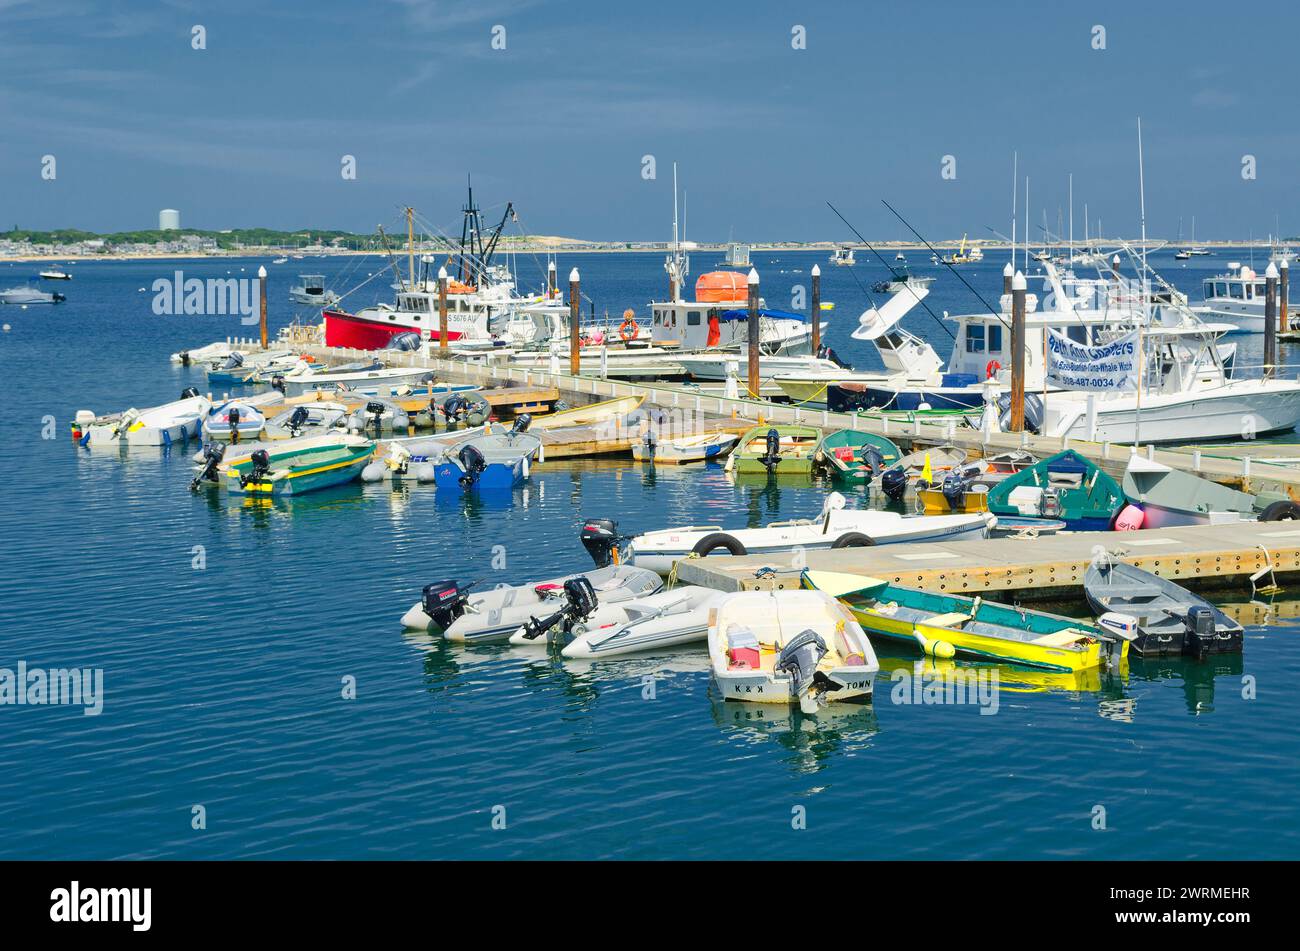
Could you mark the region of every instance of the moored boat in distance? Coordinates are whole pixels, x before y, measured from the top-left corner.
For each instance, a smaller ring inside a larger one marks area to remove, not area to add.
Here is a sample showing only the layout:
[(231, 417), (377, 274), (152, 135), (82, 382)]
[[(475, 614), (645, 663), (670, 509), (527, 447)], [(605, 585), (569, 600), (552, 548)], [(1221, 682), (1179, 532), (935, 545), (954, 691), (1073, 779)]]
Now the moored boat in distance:
[(38, 304), (56, 304), (66, 300), (65, 295), (55, 292), (46, 292), (29, 286), (19, 286), (0, 291), (0, 304), (23, 306)]
[(301, 274), (299, 278), (299, 283), (289, 289), (289, 297), (292, 302), (314, 306), (330, 306), (339, 301), (339, 295), (327, 289), (324, 284), (324, 276), (319, 274)]

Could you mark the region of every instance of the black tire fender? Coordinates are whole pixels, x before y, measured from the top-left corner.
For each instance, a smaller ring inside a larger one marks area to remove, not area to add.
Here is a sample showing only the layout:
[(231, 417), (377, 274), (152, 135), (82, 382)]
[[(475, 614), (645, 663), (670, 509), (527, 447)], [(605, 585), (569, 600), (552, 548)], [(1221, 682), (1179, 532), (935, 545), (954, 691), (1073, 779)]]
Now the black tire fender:
[(739, 540), (728, 534), (720, 532), (715, 532), (704, 537), (693, 547), (692, 553), (701, 557), (705, 557), (720, 548), (725, 550), (733, 556), (742, 556), (748, 554), (747, 549)]
[(849, 532), (838, 537), (833, 543), (831, 549), (838, 549), (854, 547), (869, 547), (875, 545), (875, 541), (868, 536), (860, 532)]
[(1257, 519), (1262, 522), (1289, 520), (1300, 520), (1300, 504), (1285, 500), (1281, 500), (1268, 505)]

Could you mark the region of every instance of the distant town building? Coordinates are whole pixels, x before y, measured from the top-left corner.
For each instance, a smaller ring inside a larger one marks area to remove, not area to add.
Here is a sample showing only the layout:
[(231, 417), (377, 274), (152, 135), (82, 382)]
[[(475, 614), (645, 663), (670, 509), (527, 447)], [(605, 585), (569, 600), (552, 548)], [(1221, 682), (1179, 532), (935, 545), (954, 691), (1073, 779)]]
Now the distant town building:
[(173, 209), (164, 209), (159, 212), (159, 230), (180, 230), (180, 211)]

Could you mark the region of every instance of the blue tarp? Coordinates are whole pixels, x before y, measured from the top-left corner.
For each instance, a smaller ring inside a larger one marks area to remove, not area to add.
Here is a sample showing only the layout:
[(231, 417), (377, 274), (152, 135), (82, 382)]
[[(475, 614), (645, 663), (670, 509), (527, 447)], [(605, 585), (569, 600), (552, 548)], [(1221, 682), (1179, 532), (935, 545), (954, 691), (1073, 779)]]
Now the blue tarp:
[[(760, 309), (758, 314), (762, 317), (795, 320), (802, 322), (808, 322), (808, 317), (802, 314), (776, 310)], [(722, 312), (721, 319), (726, 320), (744, 320), (748, 318), (748, 310), (742, 309), (735, 309)]]

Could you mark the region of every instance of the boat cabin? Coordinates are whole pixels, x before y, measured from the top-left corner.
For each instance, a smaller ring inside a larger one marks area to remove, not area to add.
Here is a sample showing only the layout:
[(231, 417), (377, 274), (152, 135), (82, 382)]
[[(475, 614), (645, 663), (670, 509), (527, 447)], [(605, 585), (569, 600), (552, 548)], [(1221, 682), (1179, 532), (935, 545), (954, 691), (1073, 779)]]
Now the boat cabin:
[[(747, 274), (742, 272), (716, 271), (700, 275), (696, 282), (695, 299), (651, 303), (651, 342), (654, 346), (692, 350), (736, 349), (748, 343), (748, 293)], [(807, 352), (811, 335), (811, 324), (805, 315), (791, 312), (768, 310), (760, 298), (760, 345), (767, 354)]]

